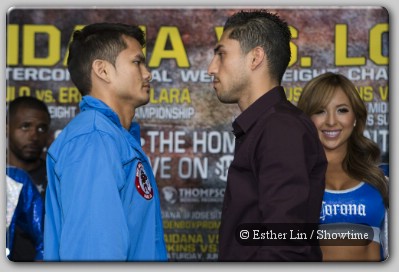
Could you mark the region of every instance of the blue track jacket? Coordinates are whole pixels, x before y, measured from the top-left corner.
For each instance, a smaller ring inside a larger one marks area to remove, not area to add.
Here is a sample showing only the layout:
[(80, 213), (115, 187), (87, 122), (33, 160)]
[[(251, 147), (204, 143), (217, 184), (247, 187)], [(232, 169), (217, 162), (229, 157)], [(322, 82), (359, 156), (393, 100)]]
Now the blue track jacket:
[[(35, 260), (43, 260), (43, 235), (44, 217), (43, 202), (39, 192), (33, 183), (28, 173), (21, 169), (11, 166), (6, 166), (7, 198), (7, 213), (6, 211), (7, 221), (6, 246), (8, 250), (12, 254), (14, 242), (15, 228), (18, 226), (31, 237), (34, 243), (36, 251)], [(12, 257), (11, 255), (7, 255), (7, 257)]]
[(164, 239), (159, 197), (156, 183), (148, 159), (140, 146), (140, 126), (133, 122), (129, 131), (123, 128), (116, 113), (100, 100), (90, 96), (84, 96), (79, 106), (81, 111), (63, 130), (48, 150), (47, 161), (48, 184), (45, 205), (44, 261), (167, 261), (167, 255)]

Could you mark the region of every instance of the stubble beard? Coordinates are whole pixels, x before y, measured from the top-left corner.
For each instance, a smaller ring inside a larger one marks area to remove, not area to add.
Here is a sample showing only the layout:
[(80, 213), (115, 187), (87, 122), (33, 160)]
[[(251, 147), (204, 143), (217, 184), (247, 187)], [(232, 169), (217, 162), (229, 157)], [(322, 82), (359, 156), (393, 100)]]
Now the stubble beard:
[(240, 74), (242, 75), (231, 83), (227, 88), (223, 88), (219, 91), (221, 92), (216, 92), (217, 96), (220, 101), (221, 102), (227, 104), (236, 104), (240, 100), (242, 92), (246, 87), (248, 84), (247, 79), (244, 75)]

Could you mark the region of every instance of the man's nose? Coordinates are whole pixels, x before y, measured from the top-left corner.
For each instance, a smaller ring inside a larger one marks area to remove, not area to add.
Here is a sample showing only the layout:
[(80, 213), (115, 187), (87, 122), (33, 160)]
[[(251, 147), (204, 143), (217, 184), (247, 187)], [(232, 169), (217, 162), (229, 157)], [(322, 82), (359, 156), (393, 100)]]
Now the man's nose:
[(214, 57), (208, 66), (208, 67), (207, 71), (210, 76), (214, 76), (217, 72), (217, 67), (215, 62), (215, 58)]

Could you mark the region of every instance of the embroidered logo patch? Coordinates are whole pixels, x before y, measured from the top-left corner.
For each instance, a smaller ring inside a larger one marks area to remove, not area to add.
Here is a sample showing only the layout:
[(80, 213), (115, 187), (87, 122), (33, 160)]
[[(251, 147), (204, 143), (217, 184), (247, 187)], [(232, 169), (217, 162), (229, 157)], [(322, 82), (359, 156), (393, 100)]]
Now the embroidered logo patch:
[(136, 172), (135, 185), (138, 192), (147, 200), (148, 200), (152, 199), (153, 195), (153, 189), (146, 173), (143, 165), (139, 162), (137, 166)]

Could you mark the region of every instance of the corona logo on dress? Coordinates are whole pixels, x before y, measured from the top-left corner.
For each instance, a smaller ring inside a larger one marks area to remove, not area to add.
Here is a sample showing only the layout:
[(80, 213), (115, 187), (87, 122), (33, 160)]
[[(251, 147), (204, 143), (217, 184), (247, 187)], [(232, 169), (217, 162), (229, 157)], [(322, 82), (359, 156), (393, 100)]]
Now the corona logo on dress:
[(152, 199), (153, 195), (153, 190), (143, 165), (139, 162), (137, 166), (136, 173), (135, 183), (137, 191), (147, 200), (148, 200)]

